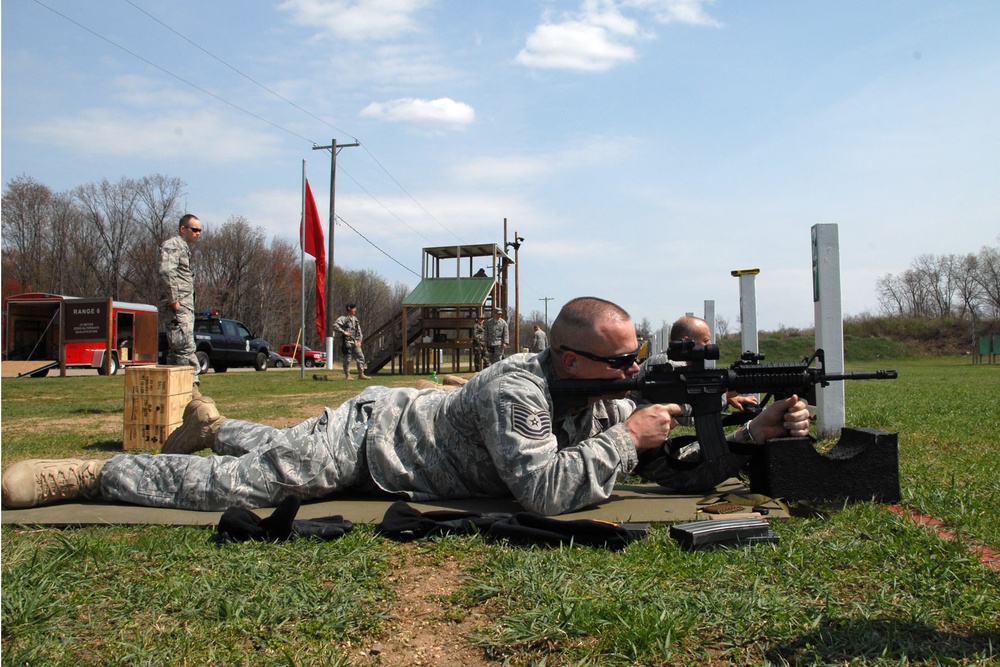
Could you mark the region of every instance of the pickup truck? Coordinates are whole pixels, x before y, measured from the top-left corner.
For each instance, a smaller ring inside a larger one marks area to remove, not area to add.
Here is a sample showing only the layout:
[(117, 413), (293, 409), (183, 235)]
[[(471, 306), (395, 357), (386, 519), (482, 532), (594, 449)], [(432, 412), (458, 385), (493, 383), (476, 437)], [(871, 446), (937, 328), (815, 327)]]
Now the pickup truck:
[[(313, 350), (305, 346), (298, 346), (294, 344), (284, 344), (279, 348), (278, 353), (284, 356), (292, 358), (308, 367), (322, 367), (326, 365), (326, 356), (324, 352)], [(303, 349), (305, 355), (305, 359), (303, 363)]]
[[(258, 371), (267, 371), (270, 346), (268, 342), (259, 338), (247, 327), (239, 321), (221, 318), (214, 311), (196, 314), (194, 329), (194, 336), (201, 373), (206, 373), (210, 367), (217, 373), (222, 373), (231, 367), (252, 367)], [(159, 332), (159, 363), (165, 363), (167, 346), (165, 333)]]

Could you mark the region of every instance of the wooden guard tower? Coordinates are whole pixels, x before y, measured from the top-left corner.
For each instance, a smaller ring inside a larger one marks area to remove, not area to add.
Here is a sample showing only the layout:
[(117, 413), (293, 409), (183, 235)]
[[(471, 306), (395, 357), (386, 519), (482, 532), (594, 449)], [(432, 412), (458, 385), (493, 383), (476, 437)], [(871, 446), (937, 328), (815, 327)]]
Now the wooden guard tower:
[(451, 350), (452, 371), (459, 371), (459, 360), (467, 357), (471, 367), (473, 327), (478, 316), (488, 317), (493, 308), (500, 308), (506, 316), (508, 312), (508, 271), (514, 261), (499, 244), (482, 244), (423, 248), (421, 281), (402, 302), (402, 331), (420, 330), (412, 344), (402, 346), (402, 369), (414, 369), (418, 374), (440, 369), (441, 359), (435, 352), (439, 350)]

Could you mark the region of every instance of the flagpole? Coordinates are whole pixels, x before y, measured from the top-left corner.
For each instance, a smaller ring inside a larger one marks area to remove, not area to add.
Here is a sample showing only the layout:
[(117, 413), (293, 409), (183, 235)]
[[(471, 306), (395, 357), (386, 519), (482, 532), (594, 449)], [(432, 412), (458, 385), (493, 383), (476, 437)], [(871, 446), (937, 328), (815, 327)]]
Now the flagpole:
[[(305, 328), (305, 312), (306, 308), (305, 291), (305, 262), (304, 258), (305, 254), (305, 238), (306, 234), (305, 223), (306, 189), (306, 160), (302, 159), (302, 168), (301, 201), (300, 228), (300, 266), (301, 300), (300, 314), (301, 326), (300, 331), (304, 336)], [(305, 379), (305, 355), (303, 350), (301, 357), (300, 370), (300, 379)], [(301, 344), (304, 351), (304, 339)]]

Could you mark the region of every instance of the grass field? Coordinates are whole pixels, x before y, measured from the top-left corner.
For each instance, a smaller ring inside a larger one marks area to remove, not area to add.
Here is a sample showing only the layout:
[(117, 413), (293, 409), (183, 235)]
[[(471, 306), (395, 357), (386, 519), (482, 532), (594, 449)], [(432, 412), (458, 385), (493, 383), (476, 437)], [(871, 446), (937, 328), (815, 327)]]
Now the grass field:
[[(620, 553), (584, 548), (514, 548), (466, 536), (399, 544), (377, 537), (371, 526), (360, 526), (341, 540), (215, 546), (204, 529), (171, 527), (9, 528), (2, 530), (2, 665), (862, 665), (1000, 665), (1000, 572), (981, 563), (974, 547), (1000, 548), (1000, 368), (953, 358), (852, 365), (848, 371), (890, 366), (899, 370), (898, 381), (849, 383), (847, 423), (899, 432), (903, 505), (941, 520), (958, 538), (949, 541), (883, 507), (865, 503), (836, 508), (826, 520), (793, 518), (774, 525), (781, 543), (742, 549), (682, 552), (661, 526)], [(108, 457), (121, 450), (122, 375), (4, 381), (2, 389), (2, 465), (28, 457)], [(298, 371), (206, 375), (203, 385), (225, 415), (284, 426), (313, 415), (353, 393), (359, 382), (300, 380)], [(376, 380), (411, 385), (415, 377)]]

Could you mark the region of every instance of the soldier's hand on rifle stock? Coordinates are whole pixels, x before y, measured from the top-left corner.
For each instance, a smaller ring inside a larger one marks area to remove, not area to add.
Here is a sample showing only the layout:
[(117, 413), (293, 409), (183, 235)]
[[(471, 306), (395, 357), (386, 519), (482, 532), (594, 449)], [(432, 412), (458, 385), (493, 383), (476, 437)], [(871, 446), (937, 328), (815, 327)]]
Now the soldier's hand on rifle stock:
[(677, 424), (673, 417), (683, 415), (684, 409), (678, 404), (658, 404), (654, 403), (637, 408), (624, 422), (625, 426), (629, 429), (637, 449), (642, 449), (658, 447), (666, 441), (672, 427)]
[(807, 402), (793, 395), (786, 399), (774, 402), (766, 407), (761, 414), (754, 418), (747, 426), (752, 429), (753, 439), (758, 443), (762, 443), (772, 438), (792, 436), (801, 437), (809, 434), (810, 419)]

